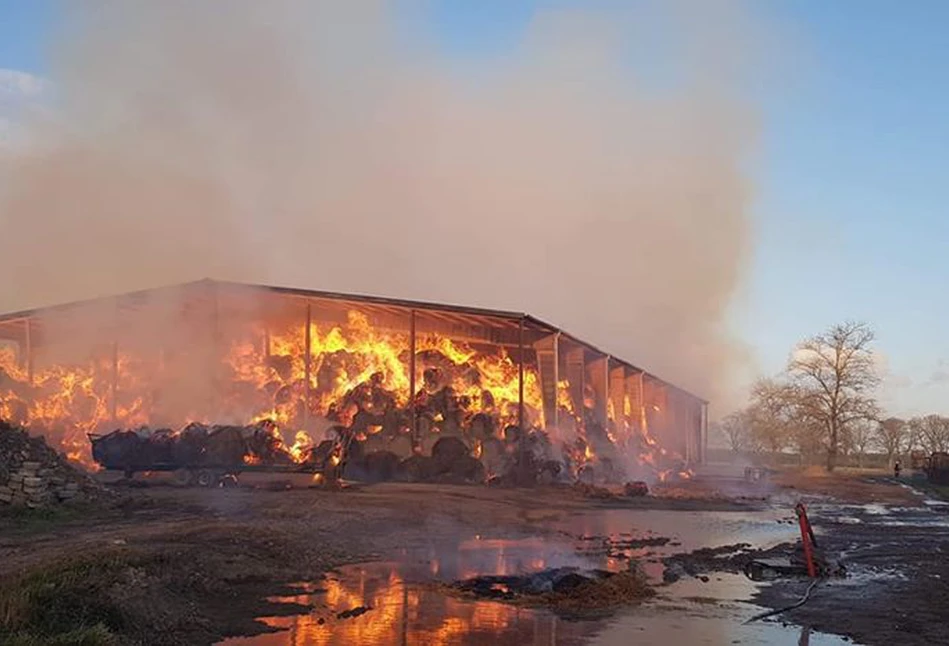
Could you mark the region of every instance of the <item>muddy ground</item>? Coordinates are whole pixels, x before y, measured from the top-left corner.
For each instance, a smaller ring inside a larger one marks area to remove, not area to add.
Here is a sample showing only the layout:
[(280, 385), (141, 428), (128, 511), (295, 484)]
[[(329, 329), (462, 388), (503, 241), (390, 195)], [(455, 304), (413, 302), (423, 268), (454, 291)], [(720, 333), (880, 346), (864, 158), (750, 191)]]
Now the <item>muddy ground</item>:
[[(943, 620), (949, 603), (949, 515), (909, 489), (880, 476), (846, 475), (812, 478), (786, 473), (767, 486), (748, 487), (736, 480), (712, 478), (658, 490), (644, 499), (591, 500), (572, 488), (509, 489), (432, 485), (383, 484), (332, 491), (306, 488), (306, 483), (249, 482), (256, 488), (218, 489), (182, 489), (152, 480), (141, 487), (117, 487), (119, 498), (106, 506), (65, 508), (53, 511), (5, 512), (0, 516), (0, 643), (39, 644), (212, 644), (226, 636), (252, 634), (263, 629), (253, 618), (302, 610), (264, 601), (292, 582), (317, 579), (321, 574), (343, 564), (388, 559), (412, 550), (454, 550), (460, 540), (486, 533), (495, 538), (562, 537), (563, 520), (596, 509), (667, 509), (683, 511), (788, 509), (800, 498), (810, 503), (821, 548), (845, 561), (852, 577), (816, 586), (806, 605), (782, 616), (788, 621), (851, 637), (864, 644), (949, 643)], [(713, 554), (694, 554), (686, 576), (702, 577), (717, 571), (734, 571), (755, 554), (747, 550), (724, 561)], [(756, 602), (775, 609), (797, 601), (808, 583), (783, 580), (762, 589)], [(791, 548), (769, 546), (772, 557)]]

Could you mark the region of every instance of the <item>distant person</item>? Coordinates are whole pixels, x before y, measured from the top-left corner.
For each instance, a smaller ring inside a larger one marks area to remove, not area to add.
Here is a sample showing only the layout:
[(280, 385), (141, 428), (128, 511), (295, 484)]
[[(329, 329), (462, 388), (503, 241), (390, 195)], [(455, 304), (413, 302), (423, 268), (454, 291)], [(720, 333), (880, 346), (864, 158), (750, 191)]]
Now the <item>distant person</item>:
[(900, 478), (901, 468), (901, 464), (899, 460), (898, 460), (894, 462), (893, 471), (894, 469), (894, 476), (897, 480), (898, 479)]

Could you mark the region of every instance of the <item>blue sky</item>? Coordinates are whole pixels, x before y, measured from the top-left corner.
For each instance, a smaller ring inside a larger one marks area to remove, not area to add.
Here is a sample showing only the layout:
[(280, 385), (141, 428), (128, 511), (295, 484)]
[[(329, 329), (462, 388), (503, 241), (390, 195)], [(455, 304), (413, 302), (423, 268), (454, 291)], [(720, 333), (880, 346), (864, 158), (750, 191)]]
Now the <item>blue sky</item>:
[(895, 408), (949, 412), (942, 362), (949, 358), (949, 342), (945, 333), (949, 302), (942, 296), (949, 279), (949, 225), (944, 212), (949, 200), (946, 163), (949, 140), (949, 41), (943, 33), (949, 17), (949, 4), (936, 0), (899, 3), (882, 0), (770, 2), (774, 19), (795, 25), (796, 44), (809, 58), (804, 80), (767, 105), (754, 213), (760, 231), (753, 279), (747, 301), (737, 318), (767, 368), (779, 363), (792, 339), (847, 318), (866, 320), (874, 326), (893, 375), (886, 392)]
[[(949, 412), (949, 302), (942, 290), (949, 282), (949, 222), (943, 212), (949, 199), (949, 40), (944, 34), (949, 18), (949, 1), (922, 0), (904, 3), (884, 0), (763, 0), (754, 6), (787, 37), (794, 63), (787, 78), (771, 78), (762, 89), (763, 129), (760, 149), (751, 163), (755, 194), (752, 210), (757, 238), (751, 279), (734, 308), (734, 324), (756, 353), (763, 372), (778, 371), (795, 341), (845, 319), (868, 320), (875, 328), (891, 374), (884, 398), (896, 413)], [(515, 43), (539, 0), (432, 0), (432, 13), (441, 45), (452, 54), (500, 57)], [(43, 75), (56, 12), (55, 0), (0, 0), (0, 67)]]

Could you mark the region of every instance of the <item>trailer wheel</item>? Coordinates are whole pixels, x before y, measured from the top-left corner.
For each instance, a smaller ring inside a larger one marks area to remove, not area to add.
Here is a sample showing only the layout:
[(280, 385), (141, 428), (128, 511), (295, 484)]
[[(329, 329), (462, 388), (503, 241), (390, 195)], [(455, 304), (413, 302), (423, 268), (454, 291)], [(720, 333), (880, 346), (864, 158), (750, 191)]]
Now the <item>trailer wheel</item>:
[(220, 479), (219, 485), (223, 488), (235, 488), (239, 485), (237, 476), (234, 474), (224, 474)]
[(211, 471), (203, 470), (198, 473), (196, 479), (198, 486), (207, 488), (214, 486), (217, 482), (217, 477)]
[(186, 487), (190, 486), (194, 484), (195, 476), (194, 472), (192, 470), (184, 468), (179, 468), (173, 472), (173, 477), (174, 481), (177, 486)]

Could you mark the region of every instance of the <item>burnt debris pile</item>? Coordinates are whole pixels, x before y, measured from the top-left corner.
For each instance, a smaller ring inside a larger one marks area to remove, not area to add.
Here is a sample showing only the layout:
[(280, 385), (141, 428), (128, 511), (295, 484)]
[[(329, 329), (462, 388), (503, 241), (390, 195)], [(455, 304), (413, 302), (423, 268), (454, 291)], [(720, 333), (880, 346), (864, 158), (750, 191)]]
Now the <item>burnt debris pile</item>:
[(463, 597), (494, 600), (531, 606), (549, 607), (559, 614), (577, 616), (601, 614), (652, 596), (655, 592), (648, 584), (644, 575), (634, 568), (627, 571), (617, 572), (595, 569), (586, 570), (570, 567), (548, 569), (528, 574), (495, 576), (491, 575), (479, 576), (451, 583), (448, 587), (453, 592)]
[(90, 476), (74, 467), (67, 458), (49, 446), (43, 437), (32, 437), (24, 430), (0, 421), (0, 504), (36, 508), (73, 500), (89, 500), (101, 497), (105, 492)]

